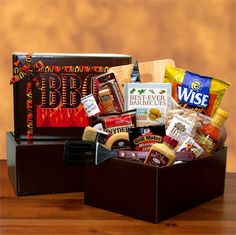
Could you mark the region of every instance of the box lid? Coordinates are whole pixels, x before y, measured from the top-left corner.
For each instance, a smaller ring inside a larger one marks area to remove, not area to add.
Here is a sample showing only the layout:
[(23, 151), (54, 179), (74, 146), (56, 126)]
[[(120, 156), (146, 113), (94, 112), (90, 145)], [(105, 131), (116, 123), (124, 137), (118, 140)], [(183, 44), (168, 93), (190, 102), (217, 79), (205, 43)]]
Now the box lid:
[(84, 110), (80, 102), (81, 98), (91, 93), (97, 98), (97, 88), (92, 77), (107, 72), (110, 67), (114, 66), (123, 65), (131, 63), (131, 58), (129, 55), (117, 54), (96, 54), (60, 53), (35, 53), (29, 54), (22, 52), (15, 52), (13, 55), (13, 77), (11, 81), (14, 85), (14, 124), (15, 128), (14, 133), (16, 139), (35, 139), (33, 140), (57, 139), (80, 138), (82, 134), (84, 127), (88, 125), (88, 119)]

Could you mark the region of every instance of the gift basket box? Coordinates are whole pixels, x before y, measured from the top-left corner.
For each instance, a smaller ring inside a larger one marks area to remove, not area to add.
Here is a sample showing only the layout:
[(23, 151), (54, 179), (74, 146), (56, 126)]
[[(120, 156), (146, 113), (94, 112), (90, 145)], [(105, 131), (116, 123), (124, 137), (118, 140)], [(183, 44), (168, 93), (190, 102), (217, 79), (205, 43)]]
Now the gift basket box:
[[(113, 68), (106, 74), (100, 75), (95, 78), (99, 90), (98, 94), (99, 98), (97, 104), (101, 106), (101, 112), (93, 114), (88, 126), (84, 130), (81, 140), (69, 140), (65, 141), (64, 162), (68, 165), (86, 165), (85, 172), (85, 188), (84, 197), (85, 203), (92, 206), (109, 210), (136, 218), (155, 223), (168, 218), (223, 194), (226, 168), (227, 148), (225, 144), (227, 134), (224, 124), (230, 114), (218, 107), (229, 84), (221, 80), (212, 77), (204, 76), (178, 68), (172, 65), (165, 65), (163, 73), (153, 82), (145, 82), (139, 70), (139, 65), (137, 61), (135, 64)], [(130, 81), (124, 83), (119, 94), (123, 94), (123, 111), (119, 109), (120, 102), (107, 83), (111, 77), (116, 79), (119, 84), (120, 79), (129, 77)], [(132, 68), (131, 72), (127, 67)]]
[(83, 167), (68, 167), (63, 164), (64, 143), (65, 139), (80, 139), (84, 129), (88, 124), (88, 118), (81, 103), (82, 98), (92, 93), (97, 101), (97, 89), (94, 83), (93, 77), (107, 72), (110, 67), (120, 65), (125, 65), (131, 63), (131, 57), (127, 55), (117, 54), (84, 54), (34, 53), (30, 54), (17, 52), (12, 54), (13, 62), (13, 76), (10, 81), (13, 86), (14, 94), (14, 131), (6, 133), (7, 149), (7, 158), (9, 177), (17, 195), (22, 195), (63, 192), (75, 191), (79, 191), (83, 190)]
[(206, 158), (186, 163), (160, 168), (133, 161), (129, 161), (122, 159), (110, 159), (97, 166), (89, 166), (85, 168), (85, 192), (84, 190), (85, 204), (108, 210), (150, 222), (156, 223), (169, 218), (198, 205), (221, 195), (224, 193), (224, 186), (226, 163), (227, 147)]

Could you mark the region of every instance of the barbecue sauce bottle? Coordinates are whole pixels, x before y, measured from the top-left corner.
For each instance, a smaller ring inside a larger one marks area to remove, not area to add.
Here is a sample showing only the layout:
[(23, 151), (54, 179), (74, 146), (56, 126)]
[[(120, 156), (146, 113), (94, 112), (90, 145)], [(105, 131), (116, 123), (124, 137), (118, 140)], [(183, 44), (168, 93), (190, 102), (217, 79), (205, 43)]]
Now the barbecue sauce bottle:
[(212, 119), (212, 122), (204, 125), (201, 129), (197, 131), (196, 139), (199, 145), (203, 148), (205, 152), (205, 156), (210, 154), (214, 152), (217, 146), (218, 141), (220, 140), (221, 134), (220, 129), (222, 128), (225, 121), (228, 118), (229, 114), (223, 110), (219, 108), (218, 108), (214, 115)]

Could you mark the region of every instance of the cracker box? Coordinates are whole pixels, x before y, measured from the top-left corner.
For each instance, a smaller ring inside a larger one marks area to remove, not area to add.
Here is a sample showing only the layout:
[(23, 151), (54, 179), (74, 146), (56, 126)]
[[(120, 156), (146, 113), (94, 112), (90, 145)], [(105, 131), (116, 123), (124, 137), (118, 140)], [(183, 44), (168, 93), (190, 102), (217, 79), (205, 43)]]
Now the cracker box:
[(13, 75), (11, 82), (14, 86), (14, 135), (17, 140), (40, 140), (55, 139), (80, 138), (84, 127), (88, 125), (88, 118), (80, 101), (82, 97), (93, 94), (97, 100), (97, 89), (93, 77), (102, 73), (107, 72), (110, 67), (114, 66), (123, 65), (131, 63), (131, 57), (127, 55), (115, 54), (64, 54), (34, 53), (30, 54), (22, 53), (13, 53)]

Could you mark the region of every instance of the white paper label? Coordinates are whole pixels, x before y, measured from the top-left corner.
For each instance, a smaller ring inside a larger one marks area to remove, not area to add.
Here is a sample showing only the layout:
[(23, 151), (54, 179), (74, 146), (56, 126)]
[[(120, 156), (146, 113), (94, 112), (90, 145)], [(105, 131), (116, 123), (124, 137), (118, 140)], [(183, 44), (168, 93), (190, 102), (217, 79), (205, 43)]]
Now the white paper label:
[(81, 103), (82, 103), (85, 110), (85, 113), (86, 111), (88, 117), (98, 114), (100, 111), (95, 99), (93, 95), (91, 94), (87, 96), (86, 96), (81, 99)]

